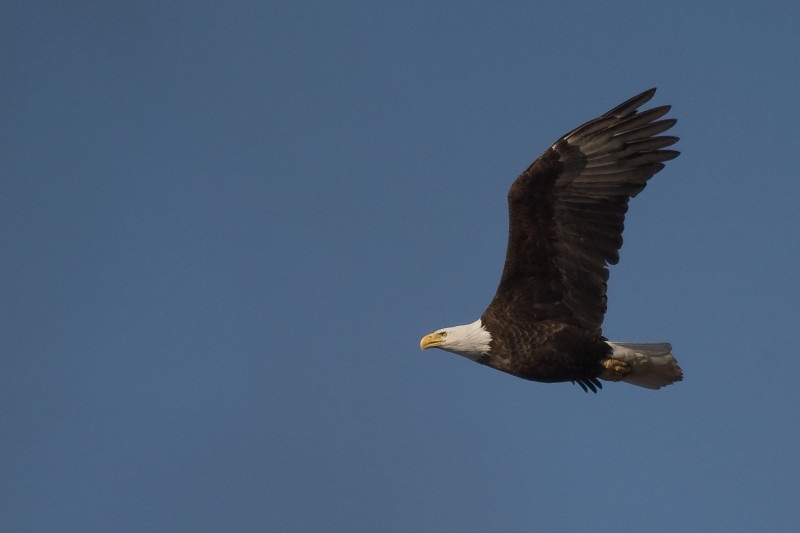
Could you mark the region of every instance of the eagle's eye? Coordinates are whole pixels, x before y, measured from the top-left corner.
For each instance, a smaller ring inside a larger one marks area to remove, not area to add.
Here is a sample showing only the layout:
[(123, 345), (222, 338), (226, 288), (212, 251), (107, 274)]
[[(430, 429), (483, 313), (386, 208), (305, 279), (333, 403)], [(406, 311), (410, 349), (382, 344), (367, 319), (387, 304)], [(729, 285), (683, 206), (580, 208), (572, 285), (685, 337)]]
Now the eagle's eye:
[(441, 332), (440, 334), (441, 338), (446, 338), (447, 336), (447, 332)]

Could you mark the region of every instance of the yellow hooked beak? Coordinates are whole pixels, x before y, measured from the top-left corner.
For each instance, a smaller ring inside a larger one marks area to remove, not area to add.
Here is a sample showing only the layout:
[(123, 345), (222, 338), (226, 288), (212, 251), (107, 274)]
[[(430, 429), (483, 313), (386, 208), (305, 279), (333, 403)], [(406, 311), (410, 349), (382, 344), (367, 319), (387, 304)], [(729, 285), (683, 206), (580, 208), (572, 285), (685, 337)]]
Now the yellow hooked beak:
[(421, 339), (420, 344), (420, 348), (423, 350), (430, 348), (440, 347), (445, 341), (446, 333), (441, 332), (439, 333), (433, 333), (426, 335)]

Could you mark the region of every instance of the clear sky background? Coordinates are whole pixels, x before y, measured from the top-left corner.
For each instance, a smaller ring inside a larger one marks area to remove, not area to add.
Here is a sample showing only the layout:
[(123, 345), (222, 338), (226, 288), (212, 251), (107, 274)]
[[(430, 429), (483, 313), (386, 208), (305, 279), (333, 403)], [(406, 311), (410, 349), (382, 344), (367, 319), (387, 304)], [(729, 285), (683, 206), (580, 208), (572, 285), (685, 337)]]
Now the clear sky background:
[[(0, 509), (4, 531), (342, 531), (794, 531), (797, 526), (800, 462), (798, 317), (800, 88), (800, 5), (796, 2), (159, 2), (10, 2), (0, 20)], [(563, 133), (652, 85), (659, 87), (653, 105), (672, 104), (681, 154), (630, 204), (621, 263), (612, 269), (605, 335), (619, 341), (672, 341), (686, 381), (657, 392), (611, 383), (595, 396), (569, 384), (529, 383), (437, 350), (419, 352), (419, 338), (434, 329), (475, 320), (494, 294), (506, 249), (506, 190), (518, 173)]]

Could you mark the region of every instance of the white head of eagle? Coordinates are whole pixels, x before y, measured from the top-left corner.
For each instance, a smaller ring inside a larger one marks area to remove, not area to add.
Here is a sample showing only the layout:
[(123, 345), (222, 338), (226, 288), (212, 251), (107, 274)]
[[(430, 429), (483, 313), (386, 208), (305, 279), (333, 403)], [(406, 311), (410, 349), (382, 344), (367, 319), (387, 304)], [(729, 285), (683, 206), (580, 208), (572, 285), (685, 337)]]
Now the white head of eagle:
[(439, 348), (462, 356), (477, 362), (483, 357), (489, 354), (491, 340), (491, 336), (479, 319), (471, 324), (443, 328), (423, 337), (420, 342), (420, 348), (424, 350), (430, 348)]

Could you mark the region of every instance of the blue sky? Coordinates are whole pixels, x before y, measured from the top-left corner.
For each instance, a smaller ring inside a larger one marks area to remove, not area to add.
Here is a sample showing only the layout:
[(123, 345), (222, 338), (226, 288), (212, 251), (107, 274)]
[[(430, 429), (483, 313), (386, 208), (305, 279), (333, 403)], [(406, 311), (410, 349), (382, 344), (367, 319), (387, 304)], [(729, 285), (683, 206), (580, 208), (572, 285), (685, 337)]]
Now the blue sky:
[[(11, 2), (0, 22), (0, 151), (0, 514), (8, 531), (756, 531), (793, 531), (800, 486), (797, 335), (800, 111), (800, 8), (796, 3), (488, 2), (31, 2)], [(477, 319), (495, 291), (506, 247), (506, 191), (514, 177), (560, 135), (652, 85), (659, 88), (653, 104), (672, 104), (681, 154), (630, 204), (621, 263), (612, 269), (604, 334), (617, 341), (672, 341), (686, 380), (658, 393), (616, 383), (591, 396), (572, 385), (528, 383), (440, 351), (419, 352), (418, 341), (428, 331)]]

